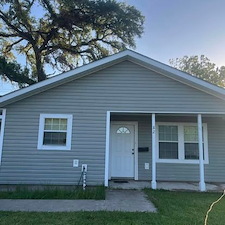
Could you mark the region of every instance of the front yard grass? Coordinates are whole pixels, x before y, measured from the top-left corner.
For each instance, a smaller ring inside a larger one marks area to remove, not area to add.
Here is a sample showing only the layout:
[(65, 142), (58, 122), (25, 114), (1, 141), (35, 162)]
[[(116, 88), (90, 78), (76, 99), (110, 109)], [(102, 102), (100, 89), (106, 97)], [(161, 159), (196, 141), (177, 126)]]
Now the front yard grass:
[(91, 187), (86, 189), (86, 191), (83, 191), (81, 187), (76, 188), (72, 189), (65, 189), (54, 187), (48, 186), (41, 190), (32, 190), (26, 187), (20, 186), (19, 186), (13, 191), (0, 191), (0, 199), (91, 199), (100, 200), (105, 199), (105, 187), (103, 186)]
[[(6, 225), (11, 224), (16, 225), (20, 225), (24, 224), (29, 225), (53, 225), (73, 225), (113, 225), (204, 225), (204, 221), (205, 215), (211, 203), (222, 195), (219, 193), (207, 193), (185, 192), (172, 192), (159, 190), (155, 191), (146, 189), (145, 192), (158, 209), (158, 213), (136, 213), (114, 212), (79, 212), (57, 213), (12, 212), (0, 212), (0, 225)], [(225, 224), (225, 199), (222, 199), (213, 209), (213, 210), (209, 215), (209, 223), (206, 225), (221, 225)]]

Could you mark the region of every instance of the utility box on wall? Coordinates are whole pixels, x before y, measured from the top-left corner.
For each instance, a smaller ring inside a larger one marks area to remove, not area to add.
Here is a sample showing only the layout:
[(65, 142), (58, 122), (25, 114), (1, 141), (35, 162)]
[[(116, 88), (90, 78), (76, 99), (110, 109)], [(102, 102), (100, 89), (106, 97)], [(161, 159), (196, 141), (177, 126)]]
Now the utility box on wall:
[(146, 170), (149, 170), (149, 163), (145, 163), (144, 165)]
[(79, 160), (78, 159), (74, 159), (73, 162), (73, 167), (78, 167), (79, 165)]

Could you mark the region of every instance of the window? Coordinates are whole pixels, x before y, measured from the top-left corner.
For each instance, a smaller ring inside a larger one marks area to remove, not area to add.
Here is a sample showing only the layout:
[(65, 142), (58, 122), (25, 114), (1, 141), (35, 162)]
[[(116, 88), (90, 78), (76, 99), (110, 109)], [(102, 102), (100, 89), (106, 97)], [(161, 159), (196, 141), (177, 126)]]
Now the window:
[(120, 127), (117, 131), (116, 133), (119, 134), (130, 134), (130, 130), (128, 128), (124, 127)]
[(163, 125), (159, 125), (159, 158), (162, 159), (178, 159), (178, 130), (177, 126)]
[[(194, 159), (199, 159), (199, 155), (198, 140), (198, 128), (199, 127), (191, 125), (193, 126), (184, 126), (184, 143), (185, 159), (189, 160)], [(203, 139), (203, 150), (204, 148), (204, 137)]]
[(4, 133), (5, 121), (6, 113), (6, 109), (0, 109), (0, 165), (1, 163), (2, 154), (3, 142)]
[(40, 117), (39, 132), (38, 145), (38, 149), (49, 150), (70, 150), (71, 148), (72, 123), (72, 115), (56, 114), (41, 114)]
[[(199, 158), (198, 137), (198, 129), (197, 124), (191, 123), (157, 123), (157, 162), (186, 163), (198, 163)], [(208, 155), (207, 132), (207, 124), (203, 124), (203, 147), (204, 153), (203, 151), (204, 162), (208, 164)]]

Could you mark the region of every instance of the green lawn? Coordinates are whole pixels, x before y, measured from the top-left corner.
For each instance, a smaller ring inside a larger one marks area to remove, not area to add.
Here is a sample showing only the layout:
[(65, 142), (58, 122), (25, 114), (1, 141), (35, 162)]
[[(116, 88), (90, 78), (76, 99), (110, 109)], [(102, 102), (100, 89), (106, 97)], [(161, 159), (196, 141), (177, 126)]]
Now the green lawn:
[[(111, 212), (85, 212), (63, 213), (39, 213), (9, 212), (0, 212), (0, 225), (6, 225), (10, 224), (15, 225), (41, 225), (43, 224), (48, 225), (52, 224), (57, 225), (105, 225), (107, 224), (112, 225), (116, 224), (121, 225), (129, 224), (130, 225), (203, 225), (205, 214), (210, 204), (218, 198), (222, 194), (214, 193), (205, 193), (177, 192), (161, 191), (145, 190), (149, 197), (154, 203), (158, 209), (158, 213), (133, 213)], [(225, 224), (225, 199), (222, 199), (215, 207), (209, 216), (209, 221), (208, 225), (221, 225)]]
[(106, 187), (102, 186), (87, 188), (84, 192), (81, 187), (72, 189), (74, 190), (56, 188), (49, 186), (46, 187), (42, 190), (31, 190), (26, 187), (20, 186), (18, 186), (15, 191), (0, 191), (0, 199), (97, 199), (95, 200), (105, 199), (105, 188)]

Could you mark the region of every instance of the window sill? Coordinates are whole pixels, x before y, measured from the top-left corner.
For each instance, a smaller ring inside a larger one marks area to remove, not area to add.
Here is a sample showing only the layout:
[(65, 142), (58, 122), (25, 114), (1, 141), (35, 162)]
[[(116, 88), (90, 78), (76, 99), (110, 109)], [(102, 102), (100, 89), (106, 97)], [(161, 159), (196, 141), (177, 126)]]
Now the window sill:
[(71, 149), (71, 147), (63, 146), (41, 146), (37, 148), (39, 149), (37, 150), (46, 150), (55, 151), (53, 150), (58, 151), (70, 151)]
[[(165, 159), (159, 159), (155, 161), (157, 162), (155, 163), (164, 163), (179, 164), (199, 164), (199, 160), (181, 160)], [(208, 160), (204, 160), (204, 164), (209, 164), (209, 161)]]

